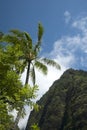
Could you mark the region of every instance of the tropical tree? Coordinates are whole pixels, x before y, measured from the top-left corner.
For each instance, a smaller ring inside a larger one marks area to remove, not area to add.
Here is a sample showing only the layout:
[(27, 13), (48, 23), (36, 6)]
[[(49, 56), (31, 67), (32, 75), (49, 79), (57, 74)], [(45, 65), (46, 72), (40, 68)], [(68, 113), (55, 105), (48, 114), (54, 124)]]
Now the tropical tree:
[[(17, 71), (18, 73), (22, 73), (24, 70), (26, 66), (27, 68), (27, 72), (26, 77), (25, 84), (28, 84), (29, 78), (29, 74), (32, 78), (33, 84), (35, 84), (35, 67), (43, 72), (43, 74), (47, 74), (47, 65), (49, 65), (58, 68), (56, 69), (60, 69), (59, 63), (58, 65), (54, 60), (53, 60), (46, 58), (44, 58), (40, 57), (41, 43), (42, 38), (43, 34), (43, 28), (40, 22), (38, 25), (38, 38), (36, 44), (33, 43), (32, 38), (31, 38), (29, 33), (20, 31), (18, 30), (10, 30), (10, 34), (4, 36), (2, 40), (5, 42), (10, 43), (15, 50), (14, 54), (15, 52), (17, 56), (17, 58), (19, 58), (20, 64), (18, 61), (16, 64), (16, 68), (18, 69)], [(18, 56), (19, 54), (19, 57)]]
[[(29, 86), (31, 85), (23, 85), (21, 81), (20, 80), (20, 76), (22, 76), (16, 73), (18, 72), (16, 72), (18, 65), (17, 67), (16, 62), (18, 62), (18, 58), (17, 58), (16, 52), (14, 56), (14, 52), (16, 49), (11, 46), (6, 46), (2, 47), (3, 43), (2, 44), (0, 47), (0, 128), (1, 130), (5, 130), (14, 128), (14, 124), (15, 126), (13, 115), (11, 113), (14, 109), (18, 111), (22, 108), (21, 115), (19, 115), (23, 117), (25, 114), (25, 108), (22, 106), (29, 105), (31, 107), (35, 106), (35, 103), (31, 100), (35, 98), (36, 98), (36, 93), (38, 89), (38, 86), (36, 85), (32, 87)], [(18, 127), (16, 127), (16, 130), (18, 130)]]
[[(34, 86), (35, 84), (36, 79), (35, 72), (35, 68), (37, 68), (37, 69), (42, 71), (42, 73), (46, 75), (47, 73), (47, 69), (48, 71), (47, 67), (48, 65), (58, 68), (56, 69), (60, 69), (59, 63), (58, 65), (54, 60), (52, 60), (47, 58), (41, 57), (40, 56), (41, 44), (43, 33), (43, 28), (40, 22), (38, 25), (38, 35), (37, 42), (34, 44), (31, 37), (29, 33), (20, 31), (18, 30), (10, 30), (10, 33), (9, 34), (4, 36), (2, 39), (2, 41), (5, 41), (6, 43), (10, 43), (13, 48), (17, 48), (16, 49), (15, 51), (18, 59), (16, 63), (15, 64), (16, 71), (18, 74), (22, 73), (25, 69), (26, 68), (27, 70), (25, 82), (25, 85), (27, 85), (29, 81), (29, 76), (31, 76), (33, 84)], [(16, 123), (17, 125), (21, 114), (18, 114), (22, 111), (21, 109), (18, 113), (17, 120), (16, 119)], [(19, 54), (19, 58), (18, 56)]]

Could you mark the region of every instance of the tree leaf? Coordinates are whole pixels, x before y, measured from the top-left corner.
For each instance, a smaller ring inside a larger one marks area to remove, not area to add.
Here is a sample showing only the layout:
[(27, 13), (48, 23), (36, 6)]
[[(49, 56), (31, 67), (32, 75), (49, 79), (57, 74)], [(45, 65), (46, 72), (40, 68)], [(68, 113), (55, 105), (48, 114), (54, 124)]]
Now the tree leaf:
[(58, 69), (61, 69), (60, 65), (56, 62), (53, 60), (45, 58), (42, 58), (41, 61), (42, 61), (46, 64), (54, 67)]
[(42, 63), (39, 61), (35, 61), (35, 67), (40, 70), (41, 70), (43, 74), (47, 75), (47, 70), (48, 72), (47, 66)]

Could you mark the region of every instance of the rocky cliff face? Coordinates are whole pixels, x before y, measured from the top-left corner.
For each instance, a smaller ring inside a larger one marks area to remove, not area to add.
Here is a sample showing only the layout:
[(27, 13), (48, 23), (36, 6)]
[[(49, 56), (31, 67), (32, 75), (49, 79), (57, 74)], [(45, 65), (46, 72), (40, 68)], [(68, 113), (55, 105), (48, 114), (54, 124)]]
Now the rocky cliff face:
[(83, 71), (79, 71), (71, 69), (70, 69), (65, 72), (64, 73), (59, 80), (55, 81), (48, 91), (38, 102), (38, 103), (41, 107), (40, 111), (38, 112), (32, 111), (30, 115), (30, 117), (27, 124), (26, 130), (31, 130), (31, 128), (30, 126), (35, 123), (40, 127), (40, 130), (87, 130), (87, 72)]

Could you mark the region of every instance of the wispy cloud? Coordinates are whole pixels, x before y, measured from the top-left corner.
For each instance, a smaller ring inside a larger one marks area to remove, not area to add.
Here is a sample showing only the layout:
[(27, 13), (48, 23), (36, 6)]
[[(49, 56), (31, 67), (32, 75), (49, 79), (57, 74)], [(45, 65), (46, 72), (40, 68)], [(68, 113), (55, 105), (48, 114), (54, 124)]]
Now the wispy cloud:
[(82, 17), (84, 18), (79, 18), (75, 21), (72, 23), (72, 26), (82, 31), (82, 33), (86, 34), (87, 36), (87, 17)]
[(54, 44), (54, 48), (52, 52), (51, 51), (51, 55), (52, 57), (56, 57), (56, 58), (60, 63), (61, 64), (66, 67), (75, 67), (79, 69), (80, 67), (84, 68), (86, 67), (87, 69), (87, 63), (86, 65), (87, 60), (86, 56), (87, 58), (87, 17), (83, 17), (85, 18), (82, 18), (74, 20), (72, 24), (71, 23), (72, 31), (76, 29), (77, 30), (77, 34), (76, 34), (72, 36), (66, 35), (67, 36), (62, 36), (62, 38), (57, 40)]
[(71, 15), (69, 11), (65, 11), (64, 13), (65, 19), (65, 23), (67, 23), (68, 24), (71, 19)]

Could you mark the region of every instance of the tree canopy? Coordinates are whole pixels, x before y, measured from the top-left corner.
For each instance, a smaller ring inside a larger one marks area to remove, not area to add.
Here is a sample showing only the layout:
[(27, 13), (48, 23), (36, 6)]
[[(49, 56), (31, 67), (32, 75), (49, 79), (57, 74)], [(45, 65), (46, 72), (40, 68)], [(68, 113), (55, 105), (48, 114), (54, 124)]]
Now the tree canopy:
[[(59, 64), (54, 61), (54, 60), (42, 57), (40, 57), (41, 44), (43, 33), (43, 28), (40, 22), (38, 25), (37, 38), (37, 39), (36, 43), (33, 43), (33, 41), (29, 33), (21, 31), (16, 29), (10, 30), (8, 34), (5, 34), (1, 33), (0, 41), (2, 44), (1, 48), (0, 49), (0, 58), (1, 56), (0, 63), (0, 71), (1, 77), (0, 90), (1, 96), (0, 101), (4, 101), (3, 102), (5, 105), (7, 111), (7, 115), (9, 115), (8, 112), (13, 110), (15, 109), (18, 111), (17, 116), (14, 124), (14, 120), (13, 122), (13, 130), (15, 130), (16, 129), (20, 118), (24, 115), (25, 111), (24, 107), (26, 104), (32, 107), (32, 106), (36, 106), (35, 105), (32, 100), (34, 98), (36, 98), (36, 92), (38, 88), (37, 84), (36, 86), (36, 81), (35, 68), (42, 71), (43, 74), (47, 74), (47, 69), (48, 65), (50, 65), (57, 68), (57, 69), (61, 69), (60, 68)], [(27, 70), (25, 81), (25, 85), (23, 85), (20, 79), (20, 78), (23, 73), (26, 68)], [(33, 87), (30, 87), (29, 82), (29, 76), (31, 76), (32, 77)], [(3, 48), (3, 43), (4, 41), (6, 45)]]
[(28, 105), (32, 107), (36, 104), (32, 101), (32, 99), (36, 98), (36, 91), (38, 90), (38, 86), (36, 85), (35, 84), (32, 88), (30, 85), (23, 85), (20, 79), (21, 76), (22, 75), (17, 73), (18, 65), (20, 64), (20, 60), (19, 62), (18, 58), (20, 54), (18, 55), (19, 54), (14, 52), (16, 52), (16, 48), (10, 45), (9, 44), (4, 47), (3, 48), (3, 43), (2, 46), (0, 48), (0, 129), (5, 130), (9, 129), (10, 130), (14, 125), (14, 117), (9, 113), (12, 111), (15, 109), (15, 110), (19, 111), (19, 110), (22, 105), (22, 108), (23, 108), (21, 113), (21, 117), (23, 117), (25, 113), (25, 108), (23, 107), (24, 105)]

